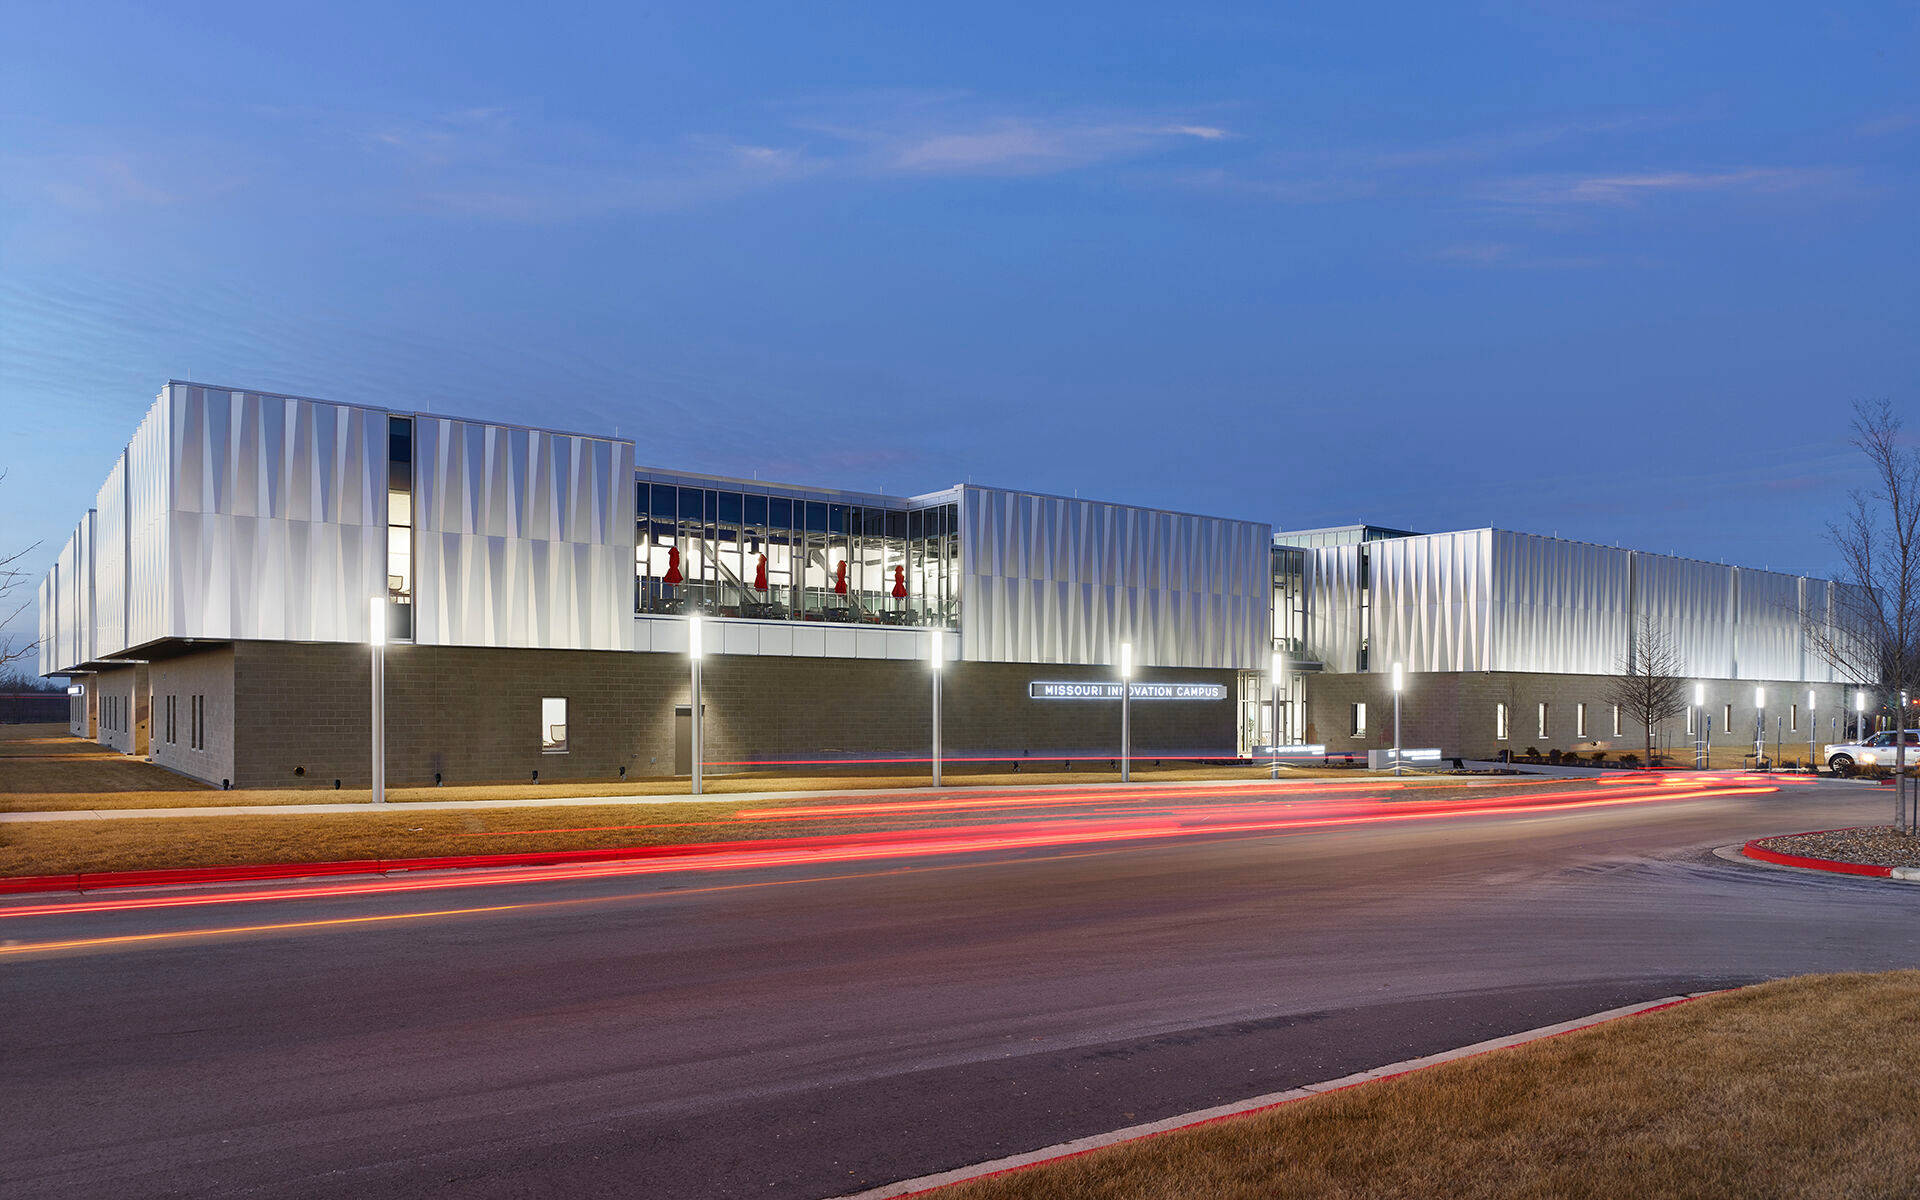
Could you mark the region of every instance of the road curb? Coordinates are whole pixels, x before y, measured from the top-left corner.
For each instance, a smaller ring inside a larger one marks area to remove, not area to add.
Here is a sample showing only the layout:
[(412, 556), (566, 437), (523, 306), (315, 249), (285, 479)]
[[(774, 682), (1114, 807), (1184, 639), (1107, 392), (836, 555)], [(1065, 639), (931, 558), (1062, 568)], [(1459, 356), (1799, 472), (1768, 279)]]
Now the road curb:
[(1112, 1146), (1270, 1110), (1327, 1093), (1409, 1074), (1423, 1069), (1682, 1005), (1701, 998), (1743, 989), (1731, 988), (1673, 996), (1626, 1006), (1397, 1063), (1283, 1091), (1056, 1144), (1052, 1146), (831, 1198), (835, 1200), (893, 1200), (924, 1195), (945, 1187), (1067, 1159)]
[[(1773, 865), (1860, 877), (1885, 878), (1900, 882), (1920, 883), (1920, 868), (1857, 863), (1792, 854), (1769, 849), (1758, 844), (1762, 839), (1752, 839), (1741, 846), (1739, 853), (1748, 858)], [(1772, 836), (1803, 836), (1798, 834)]]

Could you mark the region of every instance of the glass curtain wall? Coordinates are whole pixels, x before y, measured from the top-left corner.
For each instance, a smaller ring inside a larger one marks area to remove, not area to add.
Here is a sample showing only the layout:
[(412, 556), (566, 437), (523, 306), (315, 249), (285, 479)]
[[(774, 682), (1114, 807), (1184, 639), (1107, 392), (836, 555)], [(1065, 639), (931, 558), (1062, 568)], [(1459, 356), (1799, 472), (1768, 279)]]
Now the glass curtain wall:
[(819, 501), (763, 493), (641, 482), (636, 484), (635, 612), (678, 615), (698, 611), (726, 617), (918, 626), (958, 624), (959, 550), (956, 504), (908, 510)]

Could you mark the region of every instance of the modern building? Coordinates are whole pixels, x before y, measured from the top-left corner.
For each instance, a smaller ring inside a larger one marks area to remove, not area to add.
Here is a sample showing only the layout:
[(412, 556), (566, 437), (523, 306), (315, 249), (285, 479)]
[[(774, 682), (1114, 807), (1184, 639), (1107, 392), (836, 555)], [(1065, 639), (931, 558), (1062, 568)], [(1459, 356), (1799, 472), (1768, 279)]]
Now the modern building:
[(1715, 741), (1753, 741), (1755, 685), (1767, 687), (1784, 732), (1839, 713), (1842, 683), (1807, 651), (1801, 625), (1830, 617), (1834, 585), (1815, 580), (1488, 529), (1427, 535), (1364, 526), (1277, 534), (1268, 524), (965, 484), (908, 498), (638, 467), (635, 441), (171, 381), (162, 390), (40, 586), (41, 673), (72, 680), (72, 731), (199, 779), (241, 786), (366, 786), (370, 776), (371, 600), (384, 613), (388, 778), (393, 784), (687, 774), (690, 769), (689, 619), (703, 620), (703, 760), (711, 772), (762, 764), (926, 757), (934, 630), (945, 648), (944, 741), (953, 758), (1110, 759), (1119, 746), (1116, 668), (1124, 644), (1133, 655), (1135, 757), (1232, 757), (1278, 741), (1347, 753), (1387, 744), (1385, 672), (1396, 661), (1411, 671), (1404, 742), (1468, 756), (1624, 740), (1601, 702), (1637, 616), (1650, 612), (1682, 643), (1689, 667), (1710, 689)]

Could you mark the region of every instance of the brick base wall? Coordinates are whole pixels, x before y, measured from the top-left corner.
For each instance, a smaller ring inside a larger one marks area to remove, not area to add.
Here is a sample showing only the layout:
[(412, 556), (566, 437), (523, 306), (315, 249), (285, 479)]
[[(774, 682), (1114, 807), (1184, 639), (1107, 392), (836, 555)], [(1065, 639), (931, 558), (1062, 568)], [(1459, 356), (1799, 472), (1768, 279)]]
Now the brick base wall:
[[(391, 785), (496, 781), (518, 779), (565, 780), (670, 775), (674, 769), (675, 709), (690, 703), (689, 665), (681, 655), (392, 645), (386, 655), (388, 780)], [(925, 663), (882, 660), (803, 659), (715, 655), (703, 662), (705, 758), (712, 774), (741, 763), (848, 757), (924, 757), (928, 752), (932, 684)], [(241, 642), (232, 652), (232, 776), (235, 786), (367, 786), (370, 778), (369, 719), (371, 696), (369, 651), (362, 646)], [(1108, 668), (955, 663), (946, 668), (942, 708), (947, 755), (1118, 754), (1119, 704), (1111, 701), (1031, 701), (1026, 694), (1030, 679), (1110, 680)], [(1140, 679), (1223, 683), (1229, 698), (1219, 701), (1137, 701), (1132, 705), (1135, 756), (1234, 753), (1234, 671), (1141, 670)], [(543, 754), (538, 741), (543, 697), (568, 700), (568, 753)]]
[[(152, 762), (213, 784), (233, 779), (237, 787), (234, 720), (235, 650), (230, 646), (222, 646), (174, 658), (157, 660), (149, 665), (149, 681), (152, 698), (149, 739)], [(193, 696), (205, 697), (204, 748), (194, 748), (191, 717)], [(170, 696), (174, 704), (170, 741), (167, 715)]]
[[(1621, 734), (1613, 734), (1608, 676), (1470, 672), (1408, 674), (1402, 705), (1402, 746), (1438, 747), (1451, 756), (1490, 759), (1506, 748), (1514, 752), (1589, 749), (1597, 742), (1611, 753), (1644, 753), (1645, 735), (1624, 715)], [(1816, 742), (1832, 742), (1830, 717), (1843, 714), (1846, 689), (1838, 684), (1704, 680), (1712, 746), (1752, 745), (1755, 719), (1754, 688), (1767, 689), (1766, 736), (1772, 747), (1776, 717), (1781, 718), (1782, 755), (1797, 748), (1803, 757), (1809, 733), (1808, 690), (1815, 692)], [(1388, 673), (1313, 675), (1307, 684), (1308, 742), (1324, 742), (1332, 752), (1387, 748), (1393, 744), (1393, 700)], [(1655, 742), (1686, 751), (1694, 743), (1683, 716), (1665, 724)], [(1350, 706), (1357, 701), (1367, 704), (1367, 737), (1355, 738), (1350, 735)], [(1509, 737), (1496, 738), (1496, 705), (1509, 705)], [(1582, 738), (1577, 731), (1578, 705), (1587, 704), (1587, 734)], [(1546, 734), (1539, 733), (1537, 705), (1548, 704)], [(1726, 726), (1724, 705), (1733, 706), (1732, 728)]]

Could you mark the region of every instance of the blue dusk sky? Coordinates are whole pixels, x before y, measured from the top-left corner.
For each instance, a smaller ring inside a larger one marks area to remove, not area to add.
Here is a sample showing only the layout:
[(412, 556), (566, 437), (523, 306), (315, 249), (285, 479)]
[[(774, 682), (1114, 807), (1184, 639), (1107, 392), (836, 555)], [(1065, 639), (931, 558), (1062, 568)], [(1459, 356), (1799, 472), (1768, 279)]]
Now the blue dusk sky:
[(642, 464), (906, 494), (970, 480), (1306, 526), (1361, 520), (1426, 531), (1488, 524), (1780, 569), (1832, 571), (1822, 532), (1859, 480), (1844, 429), (1852, 400), (1888, 396), (1920, 417), (1920, 10), (1910, 3), (1795, 6), (1559, 2), (1462, 5), (742, 5), (48, 4), (11, 2), (0, 39), (0, 551), (40, 540), (27, 568), (40, 575), (167, 377), (631, 436)]

